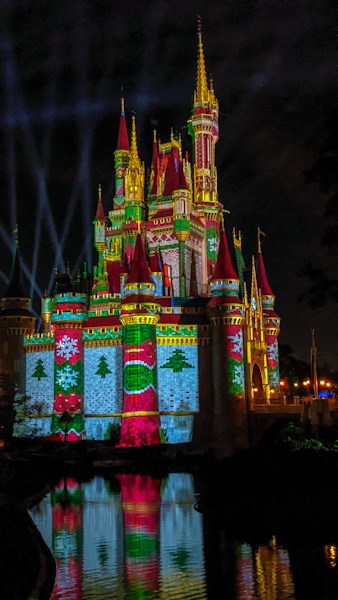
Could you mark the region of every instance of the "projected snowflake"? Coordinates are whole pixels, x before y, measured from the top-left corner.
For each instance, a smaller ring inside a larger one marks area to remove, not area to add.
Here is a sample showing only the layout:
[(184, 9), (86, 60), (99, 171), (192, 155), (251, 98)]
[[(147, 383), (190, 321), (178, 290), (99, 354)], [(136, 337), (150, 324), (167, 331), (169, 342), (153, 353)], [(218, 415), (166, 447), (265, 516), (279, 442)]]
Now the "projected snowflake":
[(228, 336), (228, 337), (232, 342), (231, 352), (236, 353), (240, 353), (242, 352), (243, 344), (243, 340), (242, 333), (243, 332), (239, 331), (234, 335), (232, 336)]
[(274, 340), (273, 344), (267, 345), (267, 351), (270, 359), (274, 360), (274, 361), (278, 362), (278, 345), (277, 340)]
[(78, 341), (73, 339), (66, 335), (64, 335), (59, 342), (56, 342), (57, 352), (55, 353), (59, 356), (68, 360), (75, 355), (79, 353), (78, 345)]
[(242, 363), (241, 365), (235, 365), (234, 368), (234, 381), (242, 388), (244, 388), (244, 371)]
[(67, 366), (61, 371), (57, 374), (57, 379), (56, 377), (57, 384), (61, 386), (66, 390), (77, 385), (77, 383), (78, 373), (72, 369), (69, 365), (65, 365)]

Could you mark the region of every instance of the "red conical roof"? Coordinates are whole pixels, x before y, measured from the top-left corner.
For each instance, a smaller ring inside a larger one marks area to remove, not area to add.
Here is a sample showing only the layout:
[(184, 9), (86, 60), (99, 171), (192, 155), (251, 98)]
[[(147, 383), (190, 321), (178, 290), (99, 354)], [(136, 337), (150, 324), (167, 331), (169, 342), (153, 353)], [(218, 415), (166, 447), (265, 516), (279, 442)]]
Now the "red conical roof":
[(121, 102), (121, 111), (119, 128), (117, 145), (116, 150), (124, 150), (129, 151), (130, 147), (129, 146), (129, 141), (126, 123), (124, 109), (124, 100), (122, 97)]
[(155, 250), (155, 253), (151, 255), (150, 254), (149, 261), (151, 272), (155, 273), (159, 273), (163, 271), (162, 270), (160, 263), (158, 250)]
[(171, 150), (169, 157), (168, 164), (165, 177), (165, 184), (163, 194), (164, 197), (170, 196), (173, 192), (175, 190), (179, 189), (179, 173), (178, 169), (179, 165), (179, 160), (178, 149), (174, 146)]
[(95, 221), (105, 221), (106, 219), (103, 207), (101, 193), (101, 186), (99, 186), (98, 193), (98, 201), (95, 219)]
[(124, 256), (123, 263), (121, 266), (121, 270), (120, 273), (123, 274), (128, 274), (129, 272), (129, 266), (127, 254), (125, 252)]
[(179, 189), (183, 190), (184, 189), (188, 189), (188, 188), (184, 172), (183, 167), (183, 163), (181, 160), (179, 163), (178, 175), (179, 177)]
[(258, 251), (256, 264), (256, 268), (257, 284), (261, 291), (262, 295), (274, 295), (273, 291), (272, 291), (268, 282), (264, 263), (261, 251)]
[(231, 258), (230, 254), (227, 240), (226, 235), (224, 229), (221, 229), (220, 239), (216, 264), (214, 270), (212, 274), (212, 280), (239, 279), (237, 274), (234, 269)]
[(154, 283), (150, 275), (143, 244), (142, 239), (140, 234), (138, 234), (136, 240), (135, 248), (130, 270), (126, 283), (126, 284), (135, 283)]
[(159, 155), (157, 142), (156, 137), (156, 131), (154, 131), (153, 152), (152, 156), (151, 169), (150, 193), (154, 196), (157, 192), (158, 175), (159, 165)]

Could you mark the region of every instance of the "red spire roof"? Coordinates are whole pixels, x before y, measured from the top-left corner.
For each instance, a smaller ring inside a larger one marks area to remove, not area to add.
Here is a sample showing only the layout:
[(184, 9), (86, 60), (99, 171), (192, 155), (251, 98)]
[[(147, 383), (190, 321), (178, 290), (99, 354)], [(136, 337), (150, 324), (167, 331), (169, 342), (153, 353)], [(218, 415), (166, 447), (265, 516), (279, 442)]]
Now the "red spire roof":
[(126, 284), (135, 283), (154, 283), (150, 275), (143, 244), (142, 239), (140, 234), (138, 234), (136, 240), (135, 248), (130, 270), (126, 283)]
[(121, 274), (128, 274), (129, 272), (129, 266), (127, 254), (125, 252), (124, 256), (123, 263), (121, 267)]
[(121, 98), (121, 111), (119, 128), (117, 146), (116, 150), (122, 150), (129, 151), (130, 147), (129, 146), (129, 141), (126, 123), (125, 117), (124, 106), (124, 98)]
[(188, 189), (188, 188), (184, 172), (183, 167), (183, 163), (180, 159), (178, 172), (179, 178), (179, 189), (183, 190), (184, 189)]
[(179, 159), (178, 148), (173, 146), (170, 153), (166, 173), (165, 180), (165, 184), (163, 194), (164, 197), (170, 196), (173, 192), (175, 190), (179, 189), (179, 170), (178, 172), (179, 164)]
[(102, 202), (101, 189), (101, 185), (99, 185), (98, 192), (98, 201), (96, 214), (95, 219), (95, 221), (106, 221), (106, 219), (104, 211)]
[(150, 268), (152, 273), (161, 273), (162, 271), (162, 269), (160, 263), (158, 250), (155, 250), (155, 253), (151, 255), (150, 254), (149, 260)]
[(274, 295), (273, 291), (272, 291), (268, 282), (264, 263), (262, 255), (260, 248), (259, 248), (257, 256), (256, 266), (256, 270), (257, 282), (263, 296), (266, 295)]
[(218, 250), (218, 254), (216, 264), (214, 270), (212, 274), (212, 280), (219, 280), (234, 279), (239, 280), (238, 276), (235, 271), (232, 263), (225, 231), (223, 228), (220, 235), (220, 241)]
[(159, 155), (157, 142), (156, 137), (156, 131), (154, 130), (153, 150), (151, 166), (151, 187), (150, 192), (153, 196), (157, 193), (157, 185), (159, 166)]

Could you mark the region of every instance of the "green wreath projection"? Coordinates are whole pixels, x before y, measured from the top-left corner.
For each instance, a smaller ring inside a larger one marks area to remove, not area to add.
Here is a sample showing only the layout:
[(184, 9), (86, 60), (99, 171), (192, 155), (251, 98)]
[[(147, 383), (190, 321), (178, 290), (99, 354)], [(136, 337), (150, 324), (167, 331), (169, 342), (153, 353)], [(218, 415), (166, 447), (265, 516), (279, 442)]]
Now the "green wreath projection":
[(166, 363), (159, 368), (170, 368), (176, 373), (181, 372), (187, 368), (195, 368), (186, 361), (186, 357), (184, 353), (181, 349), (175, 349), (172, 355), (168, 358)]

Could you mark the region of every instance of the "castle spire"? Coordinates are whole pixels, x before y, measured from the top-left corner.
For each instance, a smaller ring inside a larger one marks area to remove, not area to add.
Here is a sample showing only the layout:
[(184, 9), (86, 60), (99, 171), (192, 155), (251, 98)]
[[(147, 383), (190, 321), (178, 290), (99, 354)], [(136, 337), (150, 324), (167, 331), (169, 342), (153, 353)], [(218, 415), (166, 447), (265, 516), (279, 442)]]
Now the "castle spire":
[(127, 279), (126, 284), (145, 283), (155, 285), (151, 277), (146, 259), (144, 247), (141, 235), (137, 234), (135, 247), (134, 254), (132, 259), (130, 271)]
[(150, 194), (152, 195), (156, 195), (157, 191), (158, 183), (158, 160), (159, 156), (158, 147), (157, 141), (156, 130), (154, 130), (153, 147), (152, 160), (151, 165), (150, 188)]
[(220, 233), (220, 239), (217, 258), (216, 264), (212, 276), (212, 281), (221, 280), (239, 280), (238, 276), (234, 269), (231, 258), (225, 231), (223, 226)]
[(197, 27), (198, 45), (197, 75), (196, 83), (195, 98), (195, 102), (200, 104), (204, 103), (208, 103), (209, 97), (209, 93), (207, 81), (206, 70), (204, 58), (204, 52), (202, 36), (202, 26), (201, 19), (202, 18), (198, 17)]
[(124, 150), (129, 151), (129, 141), (126, 123), (125, 117), (124, 104), (124, 99), (122, 96), (121, 101), (121, 109), (119, 129), (118, 135), (117, 146), (116, 150)]
[(131, 137), (130, 156), (129, 169), (139, 169), (141, 165), (140, 160), (138, 154), (137, 144), (136, 129), (136, 124), (135, 115), (132, 115), (132, 128)]
[(258, 227), (257, 235), (258, 233), (258, 251), (256, 265), (257, 282), (263, 296), (267, 295), (270, 296), (275, 296), (268, 282), (265, 266), (263, 259), (261, 248), (261, 241), (260, 239), (262, 235), (265, 236), (265, 234)]
[(102, 189), (100, 184), (98, 187), (98, 201), (95, 219), (95, 221), (104, 221), (104, 223), (106, 219), (102, 202)]

